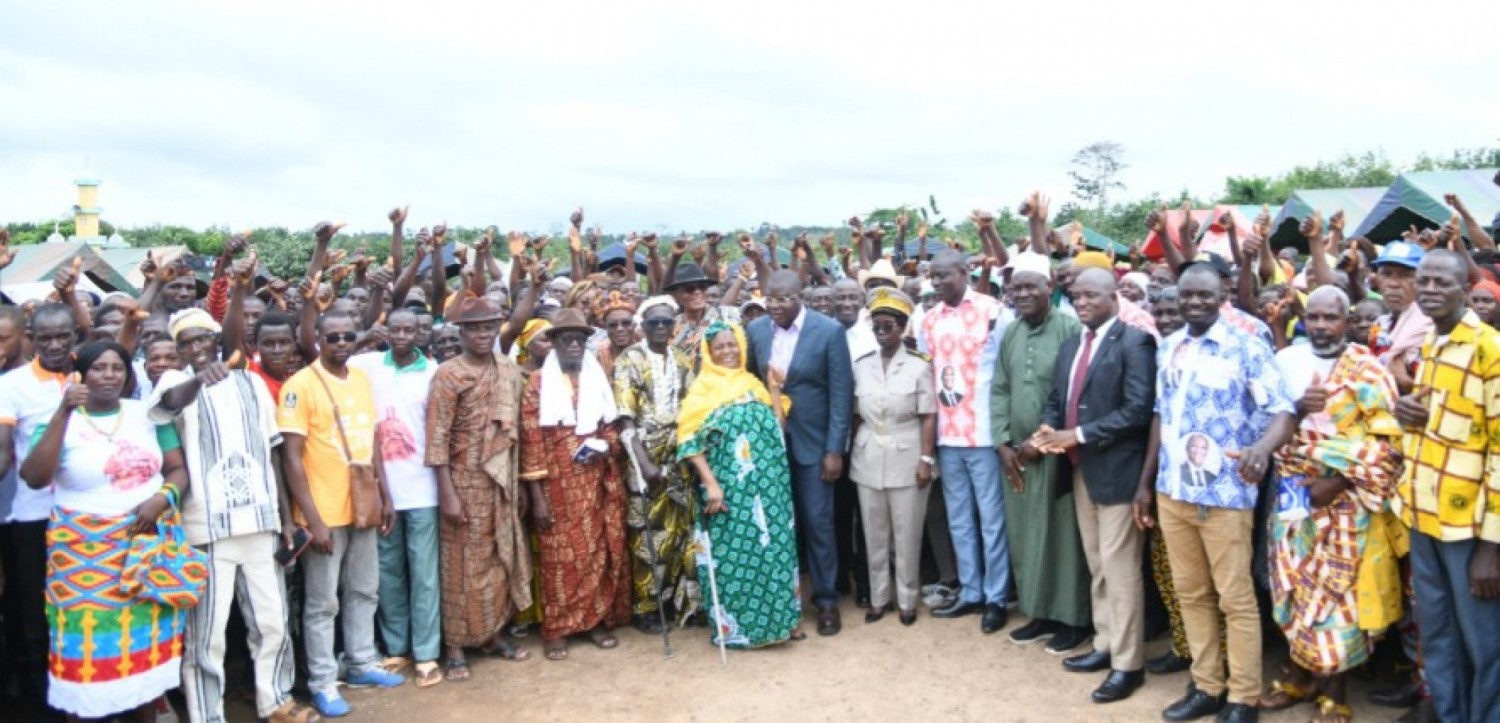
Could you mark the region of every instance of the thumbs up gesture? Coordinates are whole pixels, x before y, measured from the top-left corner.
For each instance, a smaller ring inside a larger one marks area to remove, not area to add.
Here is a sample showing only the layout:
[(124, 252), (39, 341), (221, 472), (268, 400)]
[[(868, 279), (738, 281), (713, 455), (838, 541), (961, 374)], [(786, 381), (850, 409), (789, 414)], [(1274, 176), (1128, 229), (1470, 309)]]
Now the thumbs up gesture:
[(1397, 402), (1394, 412), (1396, 419), (1403, 427), (1411, 429), (1419, 429), (1425, 427), (1429, 418), (1428, 405), (1428, 399), (1432, 390), (1427, 386), (1421, 386), (1414, 390), (1412, 394), (1401, 397)]
[(1328, 395), (1328, 389), (1324, 384), (1320, 373), (1314, 372), (1312, 379), (1302, 396), (1297, 402), (1297, 410), (1299, 418), (1325, 411)]

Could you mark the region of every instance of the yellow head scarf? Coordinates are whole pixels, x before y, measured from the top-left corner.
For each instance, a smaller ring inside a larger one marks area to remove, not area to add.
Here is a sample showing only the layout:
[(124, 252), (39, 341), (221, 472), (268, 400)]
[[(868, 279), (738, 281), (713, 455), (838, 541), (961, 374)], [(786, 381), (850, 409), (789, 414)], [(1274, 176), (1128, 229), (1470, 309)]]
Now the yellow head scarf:
[[(749, 351), (743, 331), (740, 326), (716, 320), (706, 330), (700, 343), (700, 371), (679, 408), (677, 435), (679, 440), (689, 439), (697, 433), (710, 415), (719, 408), (733, 404), (748, 394), (769, 407), (772, 399), (763, 383), (745, 369), (745, 359)], [(741, 351), (739, 363), (733, 367), (720, 366), (714, 362), (709, 350), (712, 339), (725, 330), (732, 331)], [(782, 397), (783, 412), (789, 410), (789, 399)]]
[(531, 359), (527, 347), (531, 341), (551, 327), (551, 323), (544, 319), (532, 319), (527, 322), (517, 340), (518, 345), (517, 364), (525, 365)]

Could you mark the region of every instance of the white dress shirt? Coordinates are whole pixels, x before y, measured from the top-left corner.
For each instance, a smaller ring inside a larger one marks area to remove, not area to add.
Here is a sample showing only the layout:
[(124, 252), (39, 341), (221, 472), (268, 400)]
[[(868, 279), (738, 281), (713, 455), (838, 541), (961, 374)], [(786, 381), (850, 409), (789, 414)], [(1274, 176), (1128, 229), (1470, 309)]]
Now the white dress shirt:
[(778, 369), (784, 372), (788, 371), (801, 331), (806, 321), (807, 307), (803, 306), (790, 326), (784, 329), (772, 319), (773, 337), (768, 363), (770, 367)]
[[(1066, 415), (1067, 403), (1074, 391), (1072, 387), (1072, 380), (1076, 374), (1082, 356), (1085, 340), (1090, 331), (1086, 326), (1080, 339), (1079, 347), (1070, 366), (1068, 379), (1069, 383), (1067, 390), (1068, 396), (1064, 398), (1064, 415)], [(1109, 330), (1117, 321), (1119, 317), (1112, 317), (1093, 331), (1093, 341), (1090, 347), (1088, 361), (1092, 364), (1092, 359), (1097, 354), (1102, 341), (1106, 337)], [(1084, 436), (1080, 426), (1075, 433), (1079, 443), (1084, 443)]]

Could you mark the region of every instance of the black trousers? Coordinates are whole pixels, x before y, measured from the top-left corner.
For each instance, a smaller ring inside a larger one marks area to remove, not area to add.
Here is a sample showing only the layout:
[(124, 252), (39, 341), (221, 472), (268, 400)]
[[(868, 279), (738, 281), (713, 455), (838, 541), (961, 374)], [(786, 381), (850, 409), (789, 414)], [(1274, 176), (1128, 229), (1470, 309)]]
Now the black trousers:
[(19, 676), (28, 720), (47, 716), (49, 629), (45, 614), (44, 594), (47, 562), (46, 541), (48, 520), (30, 522), (19, 522), (0, 525), (0, 547), (4, 556), (5, 586), (4, 599), (6, 654), (13, 666), (13, 673)]
[(834, 507), (838, 560), (838, 590), (846, 592), (851, 573), (858, 593), (868, 597), (869, 586), (869, 574), (864, 535), (861, 523), (857, 487), (848, 477), (849, 458), (845, 456), (844, 473), (835, 484), (834, 495)]

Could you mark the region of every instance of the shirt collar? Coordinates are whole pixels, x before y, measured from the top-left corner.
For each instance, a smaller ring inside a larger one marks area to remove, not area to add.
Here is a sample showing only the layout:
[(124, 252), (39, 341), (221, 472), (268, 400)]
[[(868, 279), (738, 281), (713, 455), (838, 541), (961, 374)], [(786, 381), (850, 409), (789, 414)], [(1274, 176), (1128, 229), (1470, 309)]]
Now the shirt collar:
[(427, 370), (428, 361), (426, 355), (419, 350), (414, 361), (409, 365), (402, 367), (395, 362), (393, 350), (388, 349), (383, 356), (383, 363), (387, 366), (393, 367), (398, 373), (403, 372), (418, 372)]
[(60, 383), (66, 382), (67, 374), (48, 370), (41, 365), (39, 357), (34, 357), (29, 366), (36, 379), (42, 382), (50, 381)]
[[(1112, 327), (1118, 320), (1118, 315), (1113, 316), (1094, 330), (1094, 339), (1097, 340), (1104, 338)], [(1083, 328), (1086, 334), (1089, 331), (1087, 327)]]
[(772, 324), (777, 332), (786, 333), (800, 332), (800, 330), (803, 326), (807, 315), (807, 308), (804, 304), (800, 309), (798, 314), (790, 326), (784, 329), (778, 325)]
[[(1481, 322), (1477, 314), (1471, 309), (1467, 309), (1459, 322), (1448, 335), (1448, 343), (1471, 343), (1477, 338), (1480, 330)], [(1435, 328), (1431, 331), (1435, 340), (1438, 335)]]

